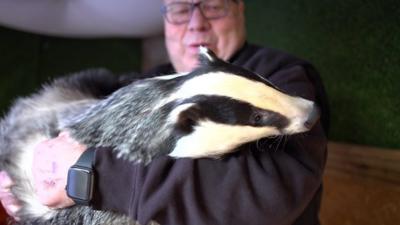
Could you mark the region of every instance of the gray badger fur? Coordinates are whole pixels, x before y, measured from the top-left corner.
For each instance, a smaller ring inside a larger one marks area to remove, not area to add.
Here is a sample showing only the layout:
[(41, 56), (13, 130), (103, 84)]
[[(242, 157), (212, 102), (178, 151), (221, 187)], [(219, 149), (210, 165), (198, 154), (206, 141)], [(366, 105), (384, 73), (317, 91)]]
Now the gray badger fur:
[[(233, 151), (241, 144), (270, 136), (292, 134), (309, 130), (318, 119), (318, 111), (313, 102), (301, 98), (289, 96), (281, 92), (263, 78), (244, 69), (231, 65), (216, 58), (214, 54), (205, 48), (201, 48), (199, 68), (190, 73), (171, 75), (140, 80), (118, 89), (117, 85), (106, 71), (100, 70), (77, 74), (56, 80), (32, 96), (19, 99), (0, 123), (0, 169), (7, 171), (15, 182), (12, 191), (22, 203), (23, 207), (18, 214), (22, 224), (134, 224), (129, 218), (109, 212), (95, 211), (85, 206), (75, 206), (67, 209), (53, 210), (41, 205), (36, 198), (32, 187), (31, 168), (33, 147), (41, 141), (56, 136), (61, 130), (67, 130), (78, 141), (89, 146), (111, 146), (118, 156), (125, 158), (135, 163), (148, 163), (155, 157), (162, 155), (169, 155), (173, 157), (216, 157)], [(104, 93), (110, 95), (105, 98)]]

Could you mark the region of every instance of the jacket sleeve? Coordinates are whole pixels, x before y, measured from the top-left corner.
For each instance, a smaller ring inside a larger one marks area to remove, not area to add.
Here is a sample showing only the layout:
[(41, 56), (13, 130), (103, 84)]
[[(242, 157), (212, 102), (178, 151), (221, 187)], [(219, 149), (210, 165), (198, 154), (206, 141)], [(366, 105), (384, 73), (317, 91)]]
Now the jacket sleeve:
[[(318, 194), (321, 187), (322, 174), (325, 162), (327, 139), (319, 122), (312, 130), (306, 133), (273, 139), (264, 139), (243, 146), (236, 152), (219, 159), (172, 159), (168, 157), (161, 157), (146, 166), (136, 165), (118, 158), (107, 148), (97, 149), (95, 166), (98, 176), (98, 180), (95, 195), (94, 207), (98, 209), (112, 210), (124, 213), (143, 224), (147, 224), (150, 220), (154, 220), (161, 224), (179, 225), (190, 224), (200, 225), (209, 224), (217, 225), (221, 224), (240, 225), (244, 224), (261, 225), (279, 225), (300, 224), (299, 220), (305, 212), (319, 204)], [(309, 79), (303, 66), (290, 66), (274, 73), (268, 78), (283, 90), (310, 99), (316, 99), (315, 89)], [(307, 219), (305, 224), (318, 224), (317, 218)]]

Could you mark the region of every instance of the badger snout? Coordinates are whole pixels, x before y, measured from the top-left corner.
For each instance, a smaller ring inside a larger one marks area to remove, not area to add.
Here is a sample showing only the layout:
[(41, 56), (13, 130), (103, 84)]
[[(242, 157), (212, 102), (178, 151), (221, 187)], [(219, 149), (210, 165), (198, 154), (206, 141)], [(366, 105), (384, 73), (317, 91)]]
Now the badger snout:
[(304, 132), (308, 131), (313, 128), (314, 125), (316, 124), (320, 117), (320, 111), (318, 106), (313, 102), (303, 99), (297, 99), (297, 103), (299, 103), (292, 109), (297, 108), (293, 112), (289, 117), (290, 122), (288, 126), (283, 129), (282, 134), (292, 134)]
[(313, 107), (311, 109), (310, 113), (309, 113), (307, 118), (304, 123), (304, 127), (308, 130), (309, 130), (316, 124), (320, 117), (320, 112), (319, 107), (314, 104), (313, 103)]
[(306, 100), (306, 107), (302, 108), (298, 113), (292, 120), (292, 123), (288, 126), (287, 131), (289, 134), (305, 132), (310, 130), (317, 122), (318, 121), (320, 116), (320, 112), (318, 106), (317, 107), (315, 103)]

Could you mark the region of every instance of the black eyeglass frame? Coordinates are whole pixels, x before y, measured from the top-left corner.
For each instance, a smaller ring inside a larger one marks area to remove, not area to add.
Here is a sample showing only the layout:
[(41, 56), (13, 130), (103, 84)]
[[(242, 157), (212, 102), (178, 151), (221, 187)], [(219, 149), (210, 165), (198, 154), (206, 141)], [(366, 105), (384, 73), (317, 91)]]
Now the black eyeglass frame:
[[(219, 15), (215, 17), (208, 17), (203, 13), (203, 9), (201, 8), (201, 4), (202, 4), (206, 1), (200, 1), (196, 3), (190, 2), (192, 3), (186, 2), (173, 2), (166, 5), (163, 5), (160, 10), (161, 10), (161, 13), (166, 21), (169, 23), (176, 25), (178, 25), (185, 24), (189, 22), (193, 14), (194, 10), (198, 7), (200, 11), (205, 18), (209, 20), (217, 19), (225, 17), (228, 13), (228, 10), (230, 1), (231, 1), (237, 4), (238, 0), (224, 0), (224, 14)], [(182, 3), (190, 5), (190, 15), (187, 20), (184, 20), (179, 22), (175, 22), (170, 20), (167, 15), (168, 11), (168, 6), (175, 4), (177, 3)]]

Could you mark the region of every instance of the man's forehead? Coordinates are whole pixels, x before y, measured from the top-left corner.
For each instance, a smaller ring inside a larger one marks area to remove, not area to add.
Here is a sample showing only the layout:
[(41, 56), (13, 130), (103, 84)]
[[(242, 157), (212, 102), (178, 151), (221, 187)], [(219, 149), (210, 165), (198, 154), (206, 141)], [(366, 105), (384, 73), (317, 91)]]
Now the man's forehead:
[(206, 1), (208, 0), (163, 0), (164, 4), (167, 4), (175, 2), (191, 2), (189, 3), (195, 2)]
[(198, 0), (163, 0), (164, 4), (168, 4), (174, 2), (187, 2), (200, 1)]

